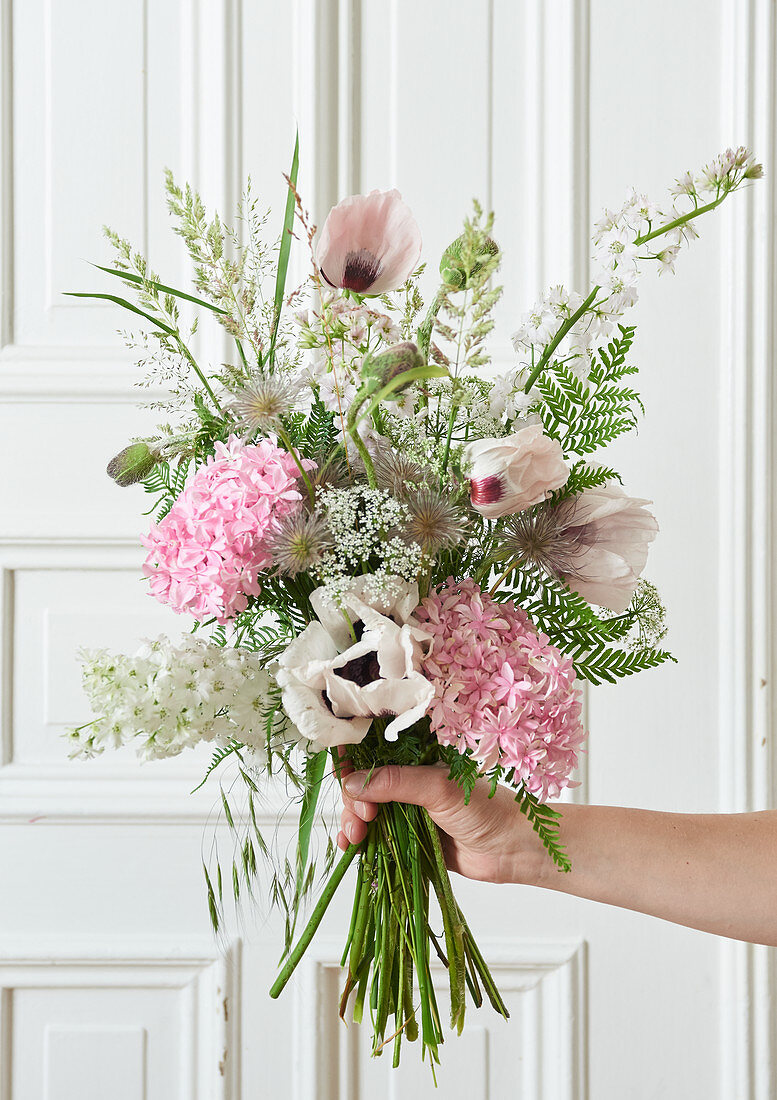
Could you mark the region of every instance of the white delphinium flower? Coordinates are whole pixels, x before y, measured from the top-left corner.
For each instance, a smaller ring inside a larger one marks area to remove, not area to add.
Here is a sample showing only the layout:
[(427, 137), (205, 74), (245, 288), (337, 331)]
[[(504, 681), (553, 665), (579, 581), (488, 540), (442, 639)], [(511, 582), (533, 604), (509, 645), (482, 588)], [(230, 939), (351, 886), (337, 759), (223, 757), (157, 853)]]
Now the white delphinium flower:
[(74, 744), (72, 755), (89, 757), (101, 753), (107, 744), (116, 747), (139, 738), (138, 755), (146, 760), (174, 756), (204, 740), (226, 745), (232, 738), (262, 754), (265, 747), (265, 719), (273, 708), (270, 697), (272, 682), (260, 657), (247, 649), (222, 647), (192, 636), (175, 643), (163, 635), (155, 640), (146, 640), (134, 656), (112, 655), (104, 650), (81, 652), (83, 685), (97, 719), (68, 733)]

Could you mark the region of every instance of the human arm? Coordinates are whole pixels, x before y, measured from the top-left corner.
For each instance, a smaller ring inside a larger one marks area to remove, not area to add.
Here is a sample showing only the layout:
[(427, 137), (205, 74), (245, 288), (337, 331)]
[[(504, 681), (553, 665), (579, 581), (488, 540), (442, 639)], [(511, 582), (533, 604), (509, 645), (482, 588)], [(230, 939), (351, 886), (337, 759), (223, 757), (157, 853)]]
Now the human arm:
[(628, 808), (566, 804), (556, 806), (561, 812), (560, 836), (573, 864), (571, 873), (558, 872), (509, 791), (501, 787), (491, 799), (485, 781), (478, 784), (467, 807), (461, 789), (447, 779), (444, 769), (429, 767), (391, 767), (377, 769), (365, 788), (365, 773), (356, 773), (345, 778), (342, 844), (359, 843), (380, 802), (400, 801), (424, 805), (441, 830), (448, 867), (468, 877), (487, 881), (521, 883), (554, 890), (645, 913), (719, 935), (777, 946), (777, 811), (742, 814), (680, 814)]

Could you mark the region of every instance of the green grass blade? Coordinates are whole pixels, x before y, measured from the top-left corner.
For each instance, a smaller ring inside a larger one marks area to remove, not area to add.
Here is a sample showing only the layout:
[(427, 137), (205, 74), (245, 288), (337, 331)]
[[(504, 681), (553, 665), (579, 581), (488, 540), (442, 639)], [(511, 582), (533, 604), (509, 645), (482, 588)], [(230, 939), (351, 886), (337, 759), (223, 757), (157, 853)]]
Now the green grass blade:
[(297, 900), (302, 896), (309, 853), (310, 840), (317, 802), (329, 755), (326, 751), (322, 751), (306, 759), (305, 768), (305, 788), (303, 796), (299, 822), (296, 867), (296, 894)]
[(299, 133), (297, 132), (291, 168), (289, 175), (289, 185), (280, 245), (274, 302), (274, 311), (270, 345), (267, 358), (272, 366), (283, 303), (291, 246), (295, 206), (295, 191), (297, 182), (299, 162)]
[(104, 272), (136, 285), (142, 286), (147, 285), (158, 291), (190, 302), (201, 306), (221, 315), (228, 315), (228, 311), (208, 301), (151, 279), (145, 279), (134, 273), (92, 263), (92, 266)]
[(171, 335), (175, 335), (174, 330), (160, 320), (121, 297), (105, 293), (89, 292), (63, 292), (67, 296), (91, 299), (98, 299), (110, 301), (148, 320), (154, 327), (163, 331)]

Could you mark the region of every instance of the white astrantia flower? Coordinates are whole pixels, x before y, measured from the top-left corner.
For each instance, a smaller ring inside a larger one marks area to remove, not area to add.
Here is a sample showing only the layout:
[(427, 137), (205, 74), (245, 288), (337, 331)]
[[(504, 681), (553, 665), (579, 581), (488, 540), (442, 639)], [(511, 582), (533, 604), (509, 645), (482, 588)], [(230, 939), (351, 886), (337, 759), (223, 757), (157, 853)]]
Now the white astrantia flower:
[(303, 738), (311, 742), (316, 751), (333, 746), (360, 743), (366, 735), (374, 717), (394, 715), (385, 730), (386, 740), (392, 740), (424, 715), (434, 695), (434, 685), (418, 670), (429, 649), (429, 636), (412, 615), (419, 602), (417, 585), (397, 578), (386, 594), (374, 594), (369, 575), (355, 578), (337, 605), (321, 587), (311, 595), (311, 603), (318, 617), (280, 655), (275, 676), (281, 690), (284, 710)]
[(134, 656), (112, 655), (104, 650), (81, 652), (83, 683), (96, 720), (68, 733), (73, 743), (72, 756), (90, 757), (101, 753), (107, 744), (116, 747), (134, 740), (139, 740), (138, 754), (146, 760), (174, 756), (204, 740), (227, 745), (233, 738), (262, 755), (264, 751), (266, 719), (273, 706), (269, 698), (274, 685), (259, 656), (244, 648), (222, 647), (195, 637), (186, 637), (175, 643), (163, 635), (154, 640), (146, 640)]

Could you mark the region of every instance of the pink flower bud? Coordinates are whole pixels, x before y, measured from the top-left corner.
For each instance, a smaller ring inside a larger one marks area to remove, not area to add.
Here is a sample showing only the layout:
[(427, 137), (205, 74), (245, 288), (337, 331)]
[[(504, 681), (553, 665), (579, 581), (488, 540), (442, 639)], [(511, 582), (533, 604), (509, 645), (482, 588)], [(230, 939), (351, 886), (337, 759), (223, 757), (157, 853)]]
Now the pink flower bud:
[(470, 463), (471, 504), (481, 515), (491, 519), (519, 512), (544, 500), (548, 494), (564, 485), (569, 475), (569, 468), (564, 459), (560, 444), (544, 434), (540, 425), (530, 425), (502, 439), (488, 438), (468, 444), (464, 453), (465, 462)]

